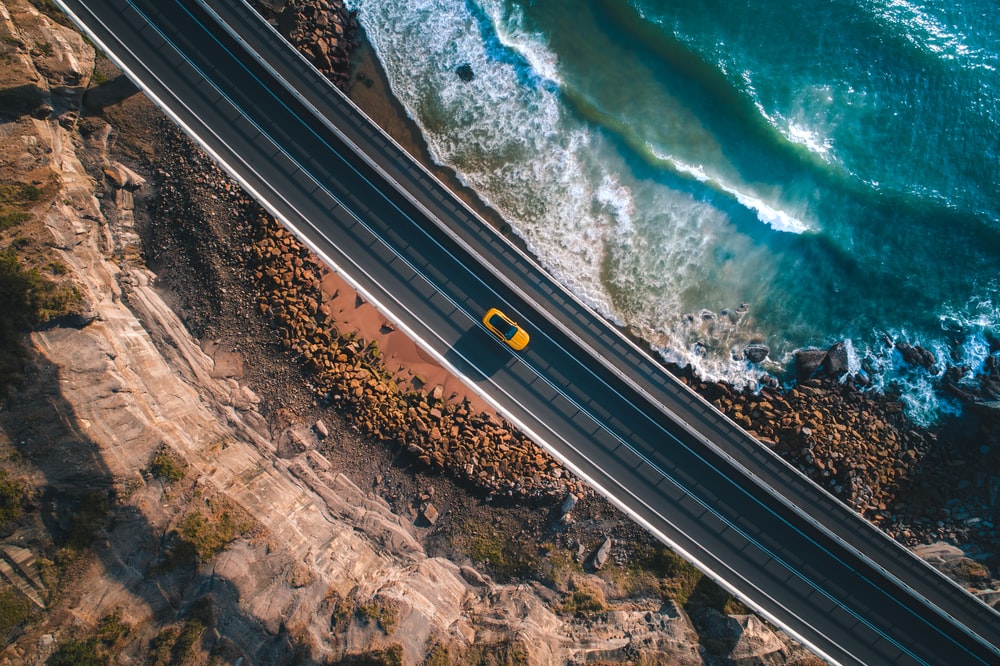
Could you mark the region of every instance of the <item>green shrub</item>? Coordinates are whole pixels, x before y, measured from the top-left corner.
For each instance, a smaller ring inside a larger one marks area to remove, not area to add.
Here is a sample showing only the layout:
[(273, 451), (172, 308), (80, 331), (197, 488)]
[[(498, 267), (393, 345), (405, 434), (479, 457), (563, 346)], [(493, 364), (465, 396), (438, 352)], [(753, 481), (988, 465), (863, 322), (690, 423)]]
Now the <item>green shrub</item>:
[(161, 630), (157, 636), (151, 641), (149, 654), (146, 663), (155, 666), (162, 666), (172, 663), (172, 656), (173, 650), (181, 631), (176, 627), (171, 626)]
[(217, 553), (252, 527), (251, 521), (246, 519), (239, 519), (232, 511), (224, 509), (207, 517), (199, 512), (193, 512), (189, 514), (181, 521), (178, 531), (183, 541), (191, 545), (202, 562), (208, 561)]
[(457, 656), (453, 659), (452, 651), (449, 645), (445, 643), (437, 642), (429, 649), (424, 660), (423, 666), (450, 666), (457, 661)]
[(47, 190), (32, 183), (5, 182), (0, 184), (0, 231), (9, 229), (25, 221), (30, 218), (29, 208), (43, 199)]
[(0, 526), (15, 520), (19, 517), (22, 506), (27, 496), (27, 491), (23, 483), (9, 478), (8, 472), (4, 469), (0, 469)]
[(29, 219), (30, 215), (25, 211), (13, 209), (4, 209), (0, 214), (0, 231), (9, 229)]
[(201, 639), (207, 627), (198, 619), (192, 617), (186, 621), (177, 638), (171, 651), (172, 655), (172, 663), (180, 664), (187, 663), (189, 658), (193, 653), (197, 644)]
[(471, 646), (463, 663), (485, 666), (518, 666), (528, 663), (526, 648), (513, 636), (510, 640), (503, 642), (479, 644)]
[(373, 651), (365, 654), (355, 655), (350, 655), (337, 662), (343, 666), (400, 666), (404, 663), (403, 658), (403, 646), (396, 642), (384, 649)]
[(32, 614), (32, 605), (29, 599), (12, 587), (3, 586), (0, 590), (0, 645), (6, 645), (18, 629), (28, 621)]
[(110, 663), (110, 659), (98, 650), (98, 641), (96, 637), (85, 639), (70, 638), (62, 643), (46, 662), (46, 666), (106, 666)]
[(186, 473), (187, 464), (165, 447), (161, 447), (154, 456), (149, 466), (149, 470), (152, 475), (157, 478), (162, 478), (172, 483), (177, 482), (183, 479)]
[[(0, 314), (0, 371), (0, 398), (5, 397), (7, 389), (20, 367), (24, 354), (20, 336), (50, 318), (66, 314), (82, 300), (80, 293), (73, 287), (60, 286), (45, 277), (36, 269), (27, 269), (22, 266), (15, 252), (10, 249), (0, 252)], [(13, 246), (19, 246), (22, 238), (12, 240)]]
[[(31, 183), (24, 183), (19, 186), (17, 196), (18, 200), (25, 202), (35, 202), (39, 201), (44, 193), (43, 189)], [(50, 44), (49, 47), (51, 49)]]
[(469, 555), (474, 561), (487, 563), (496, 573), (510, 578), (523, 577), (533, 574), (537, 568), (537, 559), (524, 544), (506, 538), (499, 533), (488, 529), (477, 529), (471, 536)]
[(608, 608), (606, 598), (602, 590), (595, 586), (585, 583), (578, 583), (570, 596), (563, 605), (564, 612), (583, 615), (604, 613)]
[(117, 645), (121, 639), (127, 636), (131, 630), (131, 626), (122, 620), (121, 610), (116, 609), (111, 613), (102, 618), (99, 622), (97, 627), (95, 636), (100, 643), (110, 649)]
[(357, 615), (366, 622), (370, 623), (375, 622), (387, 634), (391, 634), (398, 625), (399, 611), (397, 603), (393, 600), (380, 597), (376, 597), (367, 602), (360, 604), (357, 608)]
[(694, 566), (666, 547), (658, 545), (637, 549), (633, 557), (633, 566), (646, 570), (658, 579), (660, 592), (663, 597), (673, 600), (682, 605), (686, 604), (703, 577), (702, 573)]

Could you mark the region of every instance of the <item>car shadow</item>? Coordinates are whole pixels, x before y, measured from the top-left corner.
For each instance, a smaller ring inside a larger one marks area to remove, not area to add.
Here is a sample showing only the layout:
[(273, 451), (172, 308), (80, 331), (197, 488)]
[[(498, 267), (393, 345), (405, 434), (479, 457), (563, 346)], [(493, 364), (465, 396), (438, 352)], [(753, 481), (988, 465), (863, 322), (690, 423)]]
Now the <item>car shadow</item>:
[(483, 328), (479, 326), (474, 326), (465, 332), (446, 353), (445, 357), (449, 364), (468, 378), (477, 381), (490, 378), (502, 367), (510, 361), (511, 357), (515, 353)]

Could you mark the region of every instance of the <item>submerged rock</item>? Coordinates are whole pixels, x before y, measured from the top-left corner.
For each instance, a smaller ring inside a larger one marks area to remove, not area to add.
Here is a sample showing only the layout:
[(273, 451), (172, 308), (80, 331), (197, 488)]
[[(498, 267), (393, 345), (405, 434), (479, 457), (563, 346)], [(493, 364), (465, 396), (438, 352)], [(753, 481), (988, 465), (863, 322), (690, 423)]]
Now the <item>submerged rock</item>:
[(471, 82), (474, 78), (474, 73), (472, 68), (470, 64), (466, 63), (456, 68), (455, 72), (459, 79), (465, 82)]

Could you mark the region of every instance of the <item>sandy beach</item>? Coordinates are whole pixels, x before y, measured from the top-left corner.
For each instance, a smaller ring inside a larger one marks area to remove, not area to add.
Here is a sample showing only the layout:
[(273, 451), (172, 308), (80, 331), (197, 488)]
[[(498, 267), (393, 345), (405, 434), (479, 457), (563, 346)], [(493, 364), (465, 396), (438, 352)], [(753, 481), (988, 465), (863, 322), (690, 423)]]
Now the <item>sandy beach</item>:
[(487, 411), (492, 409), (457, 377), (442, 366), (402, 331), (397, 330), (372, 304), (367, 302), (342, 276), (331, 270), (323, 278), (323, 290), (327, 298), (327, 304), (335, 315), (337, 321), (345, 330), (355, 332), (367, 341), (376, 341), (382, 353), (385, 366), (399, 385), (432, 390), (438, 386), (442, 387), (445, 402), (460, 403), (465, 399), (475, 411)]

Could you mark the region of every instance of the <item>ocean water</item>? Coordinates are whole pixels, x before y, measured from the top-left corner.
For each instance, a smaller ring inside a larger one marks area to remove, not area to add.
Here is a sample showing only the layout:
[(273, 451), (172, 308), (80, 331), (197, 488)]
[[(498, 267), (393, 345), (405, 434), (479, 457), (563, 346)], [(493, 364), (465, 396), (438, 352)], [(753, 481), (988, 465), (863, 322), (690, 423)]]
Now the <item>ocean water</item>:
[[(504, 216), (542, 263), (589, 304), (615, 322), (631, 326), (671, 361), (689, 365), (704, 377), (754, 386), (766, 372), (785, 380), (794, 349), (848, 342), (853, 370), (870, 378), (873, 388), (901, 391), (910, 416), (924, 424), (959, 408), (933, 388), (947, 364), (977, 370), (1000, 346), (1000, 30), (994, 0), (698, 0), (349, 0), (388, 75), (393, 93), (422, 131), (434, 160), (448, 167)], [(940, 361), (932, 370), (908, 368), (887, 339), (931, 349)], [(769, 359), (755, 366), (744, 359), (743, 348), (753, 341), (769, 345)], [(469, 64), (475, 77), (465, 82), (455, 72)]]

